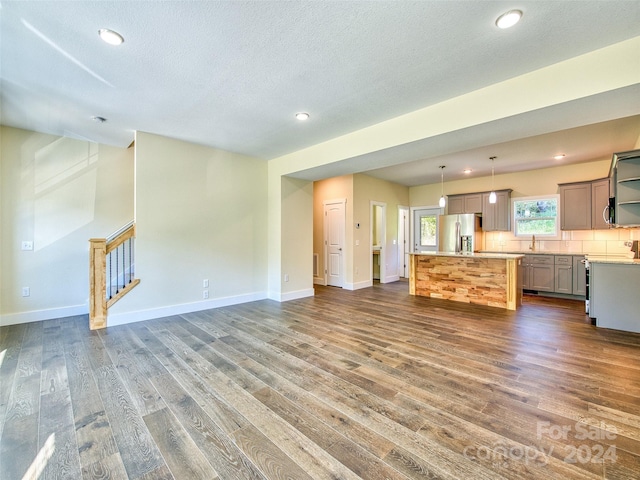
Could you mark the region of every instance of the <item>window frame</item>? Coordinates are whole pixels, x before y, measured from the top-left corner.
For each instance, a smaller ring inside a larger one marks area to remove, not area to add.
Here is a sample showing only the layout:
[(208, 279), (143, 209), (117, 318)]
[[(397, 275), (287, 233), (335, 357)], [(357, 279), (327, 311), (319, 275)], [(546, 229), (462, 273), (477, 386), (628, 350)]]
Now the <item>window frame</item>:
[[(562, 233), (560, 227), (561, 211), (560, 194), (549, 194), (547, 195), (540, 195), (521, 197), (512, 197), (512, 216), (513, 226), (512, 233), (517, 238), (531, 238), (534, 234), (538, 239), (551, 240), (560, 240)], [(518, 233), (518, 219), (516, 216), (517, 211), (515, 202), (544, 200), (548, 200), (550, 199), (555, 199), (556, 203), (555, 230), (555, 234), (533, 233), (535, 234), (527, 233)]]

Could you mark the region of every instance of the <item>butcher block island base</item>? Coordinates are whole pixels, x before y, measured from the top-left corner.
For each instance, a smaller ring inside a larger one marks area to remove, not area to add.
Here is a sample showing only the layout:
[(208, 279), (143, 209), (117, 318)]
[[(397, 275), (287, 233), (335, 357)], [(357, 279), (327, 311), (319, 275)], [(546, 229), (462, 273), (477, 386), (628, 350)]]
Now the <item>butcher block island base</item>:
[(493, 254), (487, 253), (459, 254), (435, 252), (410, 254), (410, 294), (467, 303), (496, 307), (515, 311), (522, 304), (522, 276), (520, 271), (523, 255), (511, 254)]

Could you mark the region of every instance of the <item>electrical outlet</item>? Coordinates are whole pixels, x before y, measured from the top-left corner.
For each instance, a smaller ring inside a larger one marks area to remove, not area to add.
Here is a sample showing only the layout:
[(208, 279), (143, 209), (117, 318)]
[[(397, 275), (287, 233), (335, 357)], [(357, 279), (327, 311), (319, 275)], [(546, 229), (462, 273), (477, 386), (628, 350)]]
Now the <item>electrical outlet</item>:
[(30, 287), (23, 287), (22, 290), (22, 297), (29, 297), (30, 295)]
[(31, 241), (22, 241), (21, 245), (21, 249), (24, 251), (32, 251), (33, 249), (33, 242)]
[(203, 282), (203, 288), (208, 288), (209, 286), (209, 281), (208, 279), (204, 279)]
[(204, 290), (203, 293), (203, 299), (208, 299), (209, 297), (209, 290)]

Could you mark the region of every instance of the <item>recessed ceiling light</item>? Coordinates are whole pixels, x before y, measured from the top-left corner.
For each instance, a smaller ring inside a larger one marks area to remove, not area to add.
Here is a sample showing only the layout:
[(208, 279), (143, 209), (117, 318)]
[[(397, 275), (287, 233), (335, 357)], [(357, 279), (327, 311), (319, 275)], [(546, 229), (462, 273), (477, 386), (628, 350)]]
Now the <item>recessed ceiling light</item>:
[(512, 10), (505, 13), (498, 18), (495, 23), (499, 28), (504, 29), (510, 28), (520, 21), (522, 15), (522, 11), (518, 10)]
[(296, 113), (295, 118), (301, 121), (307, 120), (310, 116), (309, 113), (303, 112), (298, 112), (300, 113)]
[(466, 174), (470, 174), (472, 171), (472, 169), (468, 168), (462, 171), (464, 172), (462, 173)]
[(557, 154), (559, 155), (555, 155), (554, 158), (556, 160), (562, 160), (565, 156), (565, 154)]
[(101, 39), (105, 42), (111, 45), (119, 45), (124, 42), (124, 38), (118, 33), (114, 31), (107, 29), (98, 29), (98, 33)]
[(104, 123), (108, 120), (106, 118), (99, 116), (93, 116), (92, 119), (93, 120), (97, 123)]

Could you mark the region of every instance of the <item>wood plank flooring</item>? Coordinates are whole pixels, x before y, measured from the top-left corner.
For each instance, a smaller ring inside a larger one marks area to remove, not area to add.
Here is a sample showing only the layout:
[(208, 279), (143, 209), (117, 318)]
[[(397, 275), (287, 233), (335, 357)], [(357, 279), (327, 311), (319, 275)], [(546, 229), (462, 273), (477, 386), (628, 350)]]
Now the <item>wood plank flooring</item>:
[(587, 320), (582, 302), (525, 296), (525, 304), (516, 312), (411, 296), (406, 281), (353, 291), (317, 286), (315, 297), (282, 303), (262, 301), (90, 332), (84, 316), (0, 328), (0, 479), (70, 478), (75, 479), (410, 479), (640, 479), (640, 335), (594, 328)]

